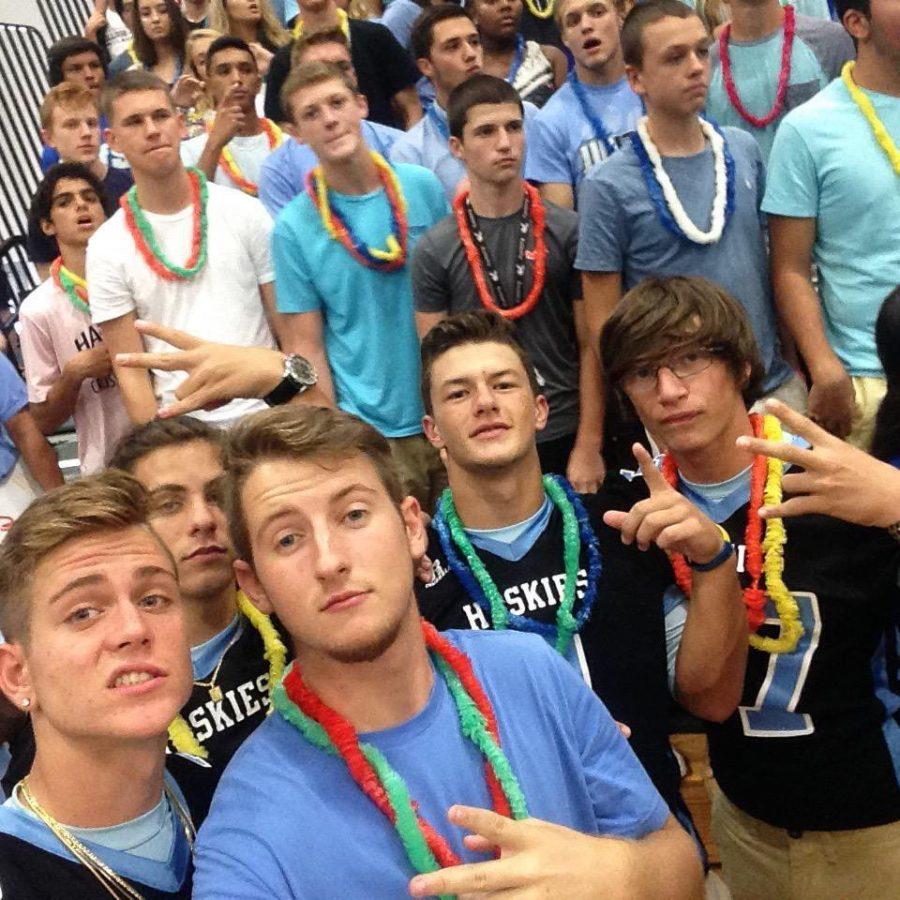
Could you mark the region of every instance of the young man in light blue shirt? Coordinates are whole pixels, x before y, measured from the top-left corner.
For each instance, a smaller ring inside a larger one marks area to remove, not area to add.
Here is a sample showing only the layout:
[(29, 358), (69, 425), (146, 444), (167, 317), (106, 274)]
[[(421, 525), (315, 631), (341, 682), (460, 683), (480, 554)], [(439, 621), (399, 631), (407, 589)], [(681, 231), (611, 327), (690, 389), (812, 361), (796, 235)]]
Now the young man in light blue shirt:
[[(259, 184), (259, 198), (273, 218), (299, 193), (303, 190), (306, 176), (317, 164), (316, 156), (310, 147), (286, 135), (282, 145), (266, 158), (262, 165)], [(334, 63), (356, 80), (347, 38), (339, 28), (311, 32), (296, 39), (291, 54), (293, 67), (316, 61)], [(363, 138), (368, 146), (386, 158), (393, 144), (404, 133), (398, 129), (365, 119), (361, 124)], [(292, 118), (291, 99), (282, 97), (282, 106), (287, 116)]]
[(771, 290), (763, 224), (759, 208), (766, 180), (757, 142), (742, 130), (727, 128), (721, 134), (698, 116), (705, 102), (709, 79), (708, 34), (696, 14), (679, 0), (660, 0), (635, 7), (624, 22), (622, 44), (630, 81), (647, 105), (648, 117), (638, 122), (644, 136), (633, 135), (631, 141), (594, 169), (584, 181), (579, 199), (580, 223), (577, 268), (583, 272), (586, 316), (596, 339), (623, 294), (648, 276), (691, 275), (706, 277), (728, 291), (746, 309), (761, 348), (765, 372), (763, 393), (776, 392), (793, 405), (803, 407), (805, 391), (782, 356)]
[[(900, 143), (900, 93), (896, 2), (889, 0), (838, 0), (841, 21), (857, 45), (858, 60), (844, 80), (836, 80), (805, 105), (791, 112), (781, 124), (771, 153), (770, 179), (762, 208), (769, 216), (776, 300), (811, 375), (810, 413), (823, 427), (865, 449), (871, 439), (874, 417), (886, 387), (875, 346), (874, 323), (883, 300), (900, 282), (900, 165), (897, 148)], [(811, 262), (816, 262), (819, 274), (818, 294), (810, 279)], [(872, 126), (879, 122), (888, 141), (879, 140)], [(885, 143), (893, 147), (893, 162), (886, 151)]]
[[(290, 634), (298, 658), (275, 697), (275, 712), (250, 740), (223, 780), (198, 845), (194, 900), (260, 900), (272, 897), (398, 897), (534, 891), (550, 897), (588, 896), (601, 872), (610, 893), (689, 900), (702, 896), (700, 863), (690, 840), (671, 816), (604, 707), (567, 663), (536, 635), (448, 631), (441, 635), (422, 623), (413, 591), (413, 573), (427, 546), (419, 505), (402, 491), (386, 441), (369, 426), (342, 412), (302, 406), (268, 411), (231, 433), (228, 494), (234, 499), (239, 581), (259, 608), (275, 611)], [(464, 838), (460, 826), (505, 849), (498, 864), (483, 839)], [(324, 720), (336, 743), (321, 730)]]
[[(840, 74), (842, 64), (855, 56), (852, 40), (838, 23), (785, 10), (777, 0), (731, 0), (731, 23), (726, 25), (726, 60), (721, 59), (720, 40), (711, 46), (712, 76), (706, 108), (707, 116), (718, 124), (742, 128), (755, 136), (767, 162), (777, 127), (787, 112), (808, 100)], [(784, 46), (787, 36), (789, 16), (793, 17), (793, 39), (790, 46), (789, 73), (783, 92), (779, 92)], [(728, 96), (724, 62), (728, 63), (730, 81), (739, 106)]]
[[(420, 236), (450, 211), (436, 176), (421, 167), (399, 164), (393, 169), (372, 153), (360, 134), (366, 106), (353, 81), (337, 65), (311, 62), (292, 73), (284, 87), (285, 96), (290, 96), (298, 137), (311, 147), (320, 161), (320, 188), (326, 200), (321, 209), (307, 192), (300, 193), (279, 215), (273, 235), (277, 306), (286, 327), (282, 350), (302, 354), (318, 371), (318, 385), (309, 392), (310, 401), (338, 406), (361, 417), (388, 437), (403, 469), (406, 486), (429, 509), (445, 483), (442, 464), (421, 433), (422, 402), (411, 387), (419, 382), (419, 360), (408, 259)], [(398, 210), (397, 190), (406, 204), (405, 216)], [(325, 218), (337, 223), (330, 234)]]
[(460, 7), (454, 4), (444, 3), (426, 9), (415, 23), (411, 38), (411, 52), (420, 70), (434, 86), (435, 99), (421, 120), (393, 145), (390, 156), (391, 162), (404, 162), (424, 166), (436, 174), (443, 186), (448, 199), (452, 199), (465, 173), (464, 167), (452, 154), (449, 147), (449, 131), (446, 112), (447, 100), (452, 89), (482, 69), (482, 51), (476, 26)]
[(536, 115), (525, 168), (525, 178), (539, 185), (544, 198), (568, 209), (575, 208), (578, 189), (587, 171), (617, 149), (642, 112), (641, 102), (626, 80), (619, 39), (621, 19), (612, 0), (563, 0), (557, 4), (555, 14), (563, 40), (574, 57), (575, 65), (566, 82)]

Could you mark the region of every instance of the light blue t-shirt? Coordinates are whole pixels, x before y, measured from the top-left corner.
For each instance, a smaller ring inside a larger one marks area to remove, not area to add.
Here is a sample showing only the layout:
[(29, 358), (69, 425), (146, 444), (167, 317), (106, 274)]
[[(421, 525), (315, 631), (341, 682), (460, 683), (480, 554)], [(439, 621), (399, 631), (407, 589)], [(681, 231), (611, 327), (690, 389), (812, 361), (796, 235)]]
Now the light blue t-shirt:
[(19, 457), (19, 452), (5, 428), (5, 423), (28, 406), (26, 386), (5, 354), (0, 353), (0, 479), (5, 478), (14, 467)]
[[(568, 183), (576, 192), (589, 169), (609, 155), (609, 149), (605, 142), (597, 136), (582, 108), (571, 84), (567, 81), (547, 102), (535, 117), (525, 169), (526, 179), (538, 183)], [(610, 85), (582, 85), (588, 105), (601, 120), (613, 144), (620, 147), (625, 134), (634, 130), (637, 120), (643, 113), (642, 103), (624, 78)]]
[[(768, 126), (757, 128), (742, 118), (730, 101), (725, 90), (718, 43), (711, 46), (712, 75), (706, 107), (707, 116), (721, 126), (728, 125), (744, 129), (756, 138), (767, 163), (777, 127), (786, 113), (810, 99), (839, 74), (843, 63), (855, 56), (852, 41), (843, 27), (834, 22), (797, 15), (794, 41), (792, 46), (790, 74), (782, 114)], [(784, 30), (780, 29), (773, 34), (751, 42), (729, 41), (729, 57), (735, 86), (742, 105), (752, 116), (765, 117), (774, 105), (781, 64)]]
[[(813, 255), (819, 270), (819, 291), (828, 341), (851, 375), (878, 376), (883, 373), (875, 347), (874, 325), (883, 300), (900, 282), (900, 179), (841, 80), (836, 80), (784, 119), (775, 138), (770, 161), (770, 176), (763, 203), (764, 212), (787, 217), (816, 218), (816, 234)], [(900, 98), (866, 91), (876, 113), (895, 143), (900, 143)]]
[[(118, 874), (128, 879), (171, 894), (180, 888), (188, 874), (192, 852), (178, 816), (165, 796), (155, 808), (135, 819), (109, 828), (69, 828), (71, 832), (91, 851)], [(11, 835), (64, 859), (74, 860), (73, 856), (41, 820), (11, 796), (0, 807), (0, 832)], [(186, 809), (184, 798), (171, 776), (165, 774), (166, 783)]]
[[(273, 897), (345, 897), (398, 898), (406, 896), (408, 881), (415, 873), (391, 824), (350, 778), (343, 761), (312, 746), (278, 714), (271, 715), (243, 745), (224, 774), (196, 846), (194, 900), (268, 900)], [(443, 635), (468, 655), (496, 713), (502, 745), (522, 789), (531, 816), (594, 835), (605, 834), (637, 839), (661, 828), (670, 813), (602, 703), (567, 664), (539, 636), (510, 632), (448, 631)], [(438, 677), (424, 710), (402, 725), (359, 737), (378, 748), (405, 781), (422, 814), (465, 862), (489, 859), (462, 846), (463, 830), (448, 825), (447, 810), (456, 803), (491, 809), (482, 756), (461, 733), (456, 710), (444, 681)]]
[[(263, 161), (259, 181), (259, 199), (273, 218), (299, 193), (304, 190), (305, 178), (308, 172), (316, 166), (317, 158), (310, 147), (286, 135), (285, 141)], [(368, 147), (386, 158), (393, 144), (404, 132), (389, 126), (365, 120), (361, 124), (361, 133)]]
[[(277, 310), (282, 313), (320, 312), (323, 320), (324, 347), (331, 371), (338, 406), (370, 423), (389, 438), (420, 434), (423, 411), (418, 389), (420, 366), (419, 343), (415, 328), (409, 265), (395, 272), (378, 272), (357, 262), (342, 245), (328, 235), (309, 196), (305, 192), (294, 199), (278, 216), (273, 233), (273, 257), (275, 262)], [(442, 187), (432, 173), (420, 167), (400, 164), (394, 168), (407, 204), (409, 257), (422, 234), (450, 212)], [(367, 246), (383, 247), (391, 228), (390, 206), (383, 188), (365, 195), (351, 196), (329, 191), (330, 202), (359, 240)]]
[(405, 50), (410, 51), (410, 38), (413, 25), (423, 11), (423, 7), (412, 0), (391, 0), (381, 17), (373, 20), (386, 26)]
[[(449, 128), (446, 111), (435, 101), (428, 106), (425, 115), (393, 144), (389, 156), (392, 163), (409, 163), (427, 168), (437, 176), (444, 188), (448, 200), (453, 200), (460, 183), (466, 175), (465, 167), (459, 159), (452, 155), (449, 145)], [(526, 136), (526, 149), (530, 147), (532, 130), (538, 111), (534, 104), (525, 101), (523, 105)], [(525, 164), (527, 165), (528, 150)]]
[[(722, 130), (735, 164), (735, 208), (719, 242), (701, 246), (673, 235), (661, 222), (631, 142), (593, 169), (585, 179), (579, 195), (580, 224), (576, 269), (594, 272), (621, 272), (624, 291), (650, 276), (702, 276), (718, 284), (745, 307), (758, 342), (766, 372), (764, 392), (768, 393), (789, 378), (792, 372), (781, 355), (771, 289), (765, 236), (759, 206), (765, 183), (765, 171), (757, 143), (748, 133), (727, 127)], [(663, 157), (663, 165), (689, 218), (702, 230), (708, 230), (715, 188), (713, 154), (708, 145), (701, 153), (687, 157)]]

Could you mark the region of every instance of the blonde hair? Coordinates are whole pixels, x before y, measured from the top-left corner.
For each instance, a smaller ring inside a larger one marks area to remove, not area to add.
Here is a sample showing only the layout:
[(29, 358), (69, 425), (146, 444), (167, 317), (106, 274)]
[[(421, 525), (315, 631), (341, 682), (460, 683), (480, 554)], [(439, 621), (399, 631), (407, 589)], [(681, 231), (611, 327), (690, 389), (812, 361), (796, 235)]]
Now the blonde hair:
[[(117, 470), (108, 470), (99, 474), (81, 479), (53, 490), (35, 500), (15, 522), (0, 547), (0, 629), (8, 642), (27, 643), (34, 586), (33, 577), (37, 568), (48, 556), (67, 542), (99, 533), (116, 531), (135, 526), (148, 526), (147, 495), (142, 485), (130, 475)], [(160, 544), (167, 556), (169, 552)]]
[(40, 119), (41, 127), (46, 130), (50, 127), (55, 109), (62, 106), (69, 107), (77, 107), (89, 105), (95, 108), (99, 114), (99, 104), (95, 94), (82, 85), (66, 82), (62, 82), (49, 90), (43, 99), (40, 108)]
[(405, 495), (393, 462), (389, 442), (376, 429), (354, 416), (336, 409), (303, 405), (291, 405), (249, 415), (237, 423), (228, 434), (224, 463), (226, 475), (226, 507), (231, 535), (238, 558), (252, 562), (252, 551), (241, 494), (250, 475), (263, 462), (275, 460), (310, 460), (335, 465), (362, 454), (372, 463), (389, 496), (398, 506)]
[[(273, 10), (268, 0), (257, 0), (260, 9), (261, 17), (257, 29), (257, 40), (267, 42), (273, 46), (280, 47), (290, 42), (291, 38), (290, 34), (284, 29)], [(210, 29), (218, 31), (223, 35), (232, 35), (231, 23), (227, 10), (227, 0), (211, 0), (209, 8), (208, 19)]]
[(317, 61), (300, 65), (292, 69), (282, 86), (279, 97), (281, 105), (289, 120), (293, 121), (292, 106), (290, 100), (300, 89), (325, 82), (333, 79), (338, 80), (354, 95), (358, 94), (359, 90), (350, 74), (331, 62)]
[(223, 36), (222, 32), (216, 30), (211, 28), (204, 28), (191, 31), (187, 38), (185, 45), (185, 57), (187, 63), (194, 75), (202, 81), (205, 81), (205, 73), (198, 72), (194, 65), (192, 53), (194, 44), (203, 39), (209, 39), (212, 41)]

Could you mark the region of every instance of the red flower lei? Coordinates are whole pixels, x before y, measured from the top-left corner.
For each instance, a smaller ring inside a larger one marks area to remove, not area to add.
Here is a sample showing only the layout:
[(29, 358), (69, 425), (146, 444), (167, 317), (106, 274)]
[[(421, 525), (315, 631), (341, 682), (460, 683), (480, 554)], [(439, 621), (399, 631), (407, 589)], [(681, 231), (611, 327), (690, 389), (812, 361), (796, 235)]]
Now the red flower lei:
[[(220, 156), (219, 167), (240, 190), (254, 197), (258, 196), (258, 185), (245, 178), (233, 155), (226, 146)], [(260, 122), (263, 132), (266, 134), (270, 151), (276, 149), (283, 142), (283, 133), (277, 125), (267, 118), (261, 118)]]
[(730, 102), (741, 117), (756, 128), (763, 128), (775, 121), (783, 110), (789, 81), (792, 50), (795, 31), (795, 12), (792, 6), (788, 5), (784, 7), (785, 14), (781, 65), (774, 104), (768, 114), (762, 117), (755, 116), (747, 111), (741, 101), (734, 83), (729, 55), (728, 46), (732, 23), (726, 23), (719, 35), (719, 53), (722, 67), (723, 83)]
[[(337, 749), (353, 779), (376, 806), (394, 824), (394, 813), (384, 787), (373, 767), (360, 750), (358, 734), (350, 723), (327, 705), (305, 684), (298, 666), (293, 665), (284, 677), (282, 684), (288, 697), (306, 715), (321, 725)], [(499, 745), (499, 733), (493, 708), (483, 689), (475, 676), (469, 659), (439, 634), (433, 626), (423, 620), (422, 627), (428, 649), (442, 657), (459, 679), (467, 693), (483, 716), (489, 733)], [(416, 810), (419, 825), (431, 851), (442, 868), (461, 864), (461, 860), (441, 835)], [(490, 765), (486, 761), (485, 770), (494, 811), (503, 816), (511, 817), (511, 809), (505, 794)]]
[(187, 169), (190, 186), (193, 212), (191, 255), (182, 268), (166, 260), (157, 244), (150, 225), (137, 203), (136, 185), (120, 198), (120, 205), (124, 212), (126, 228), (130, 233), (138, 251), (150, 269), (161, 278), (168, 281), (186, 280), (196, 275), (206, 262), (207, 241), (206, 192), (206, 179), (197, 169)]
[[(763, 570), (762, 535), (762, 521), (758, 512), (763, 503), (763, 495), (767, 471), (767, 457), (757, 454), (752, 462), (750, 494), (745, 535), (745, 570), (751, 577), (750, 585), (742, 591), (751, 633), (755, 633), (765, 620), (766, 591), (759, 587)], [(687, 597), (691, 596), (692, 572), (682, 554), (673, 552), (669, 556), (678, 586)], [(678, 469), (670, 454), (666, 452), (662, 461), (662, 472), (671, 488), (678, 489)], [(751, 413), (750, 418), (754, 436), (758, 438), (763, 436), (763, 421), (760, 415)]]
[(453, 203), (454, 215), (469, 267), (473, 277), (481, 303), (486, 308), (510, 320), (515, 320), (529, 313), (535, 308), (542, 293), (545, 284), (547, 251), (544, 239), (545, 221), (544, 208), (539, 191), (527, 182), (523, 182), (523, 188), (529, 199), (531, 214), (532, 229), (534, 236), (534, 266), (531, 290), (519, 305), (508, 309), (500, 308), (494, 301), (492, 293), (485, 279), (481, 256), (473, 240), (466, 214), (465, 203), (470, 191), (462, 191), (455, 196)]

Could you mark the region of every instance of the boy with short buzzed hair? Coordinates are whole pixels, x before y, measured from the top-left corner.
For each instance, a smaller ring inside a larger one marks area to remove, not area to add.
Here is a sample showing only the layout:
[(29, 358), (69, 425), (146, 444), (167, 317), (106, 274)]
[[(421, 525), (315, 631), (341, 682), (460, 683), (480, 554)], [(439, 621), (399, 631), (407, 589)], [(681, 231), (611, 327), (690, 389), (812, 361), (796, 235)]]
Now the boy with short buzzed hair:
[(733, 128), (720, 129), (701, 117), (709, 86), (711, 38), (694, 10), (678, 0), (660, 0), (635, 6), (625, 19), (621, 39), (629, 82), (645, 103), (648, 111), (621, 149), (591, 171), (581, 188), (577, 267), (582, 273), (587, 316), (595, 341), (625, 291), (652, 275), (698, 275), (719, 284), (744, 306), (753, 325), (765, 366), (764, 392), (802, 409), (806, 388), (784, 359), (779, 340), (779, 326), (772, 295), (765, 233), (760, 206), (766, 180), (759, 145), (747, 132)]

